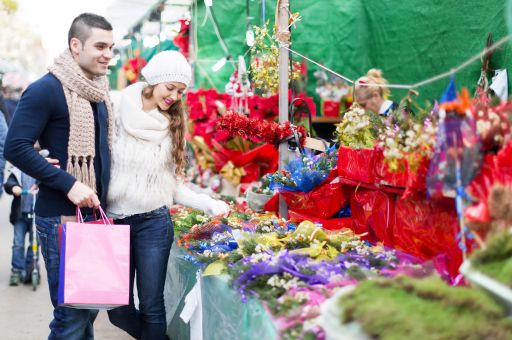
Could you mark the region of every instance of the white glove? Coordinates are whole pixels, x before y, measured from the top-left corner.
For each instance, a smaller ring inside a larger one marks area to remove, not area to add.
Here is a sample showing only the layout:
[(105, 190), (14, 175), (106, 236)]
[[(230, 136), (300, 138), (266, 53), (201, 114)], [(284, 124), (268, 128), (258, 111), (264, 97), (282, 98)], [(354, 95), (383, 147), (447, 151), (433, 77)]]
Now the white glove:
[(227, 205), (224, 201), (211, 199), (210, 201), (203, 210), (207, 214), (215, 216), (218, 215), (226, 215), (228, 214), (230, 209), (228, 203)]
[(205, 194), (199, 194), (193, 191), (185, 185), (182, 184), (178, 185), (178, 190), (176, 190), (174, 198), (174, 202), (195, 209), (200, 210), (207, 214), (215, 216), (216, 215), (226, 215), (230, 210), (228, 205), (223, 201), (213, 199), (209, 195)]

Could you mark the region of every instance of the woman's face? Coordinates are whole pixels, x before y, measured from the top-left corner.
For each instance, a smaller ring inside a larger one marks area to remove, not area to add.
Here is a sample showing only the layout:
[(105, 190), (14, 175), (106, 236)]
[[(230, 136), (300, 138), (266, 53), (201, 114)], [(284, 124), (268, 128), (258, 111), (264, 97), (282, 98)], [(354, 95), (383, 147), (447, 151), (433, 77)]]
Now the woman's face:
[(160, 83), (155, 86), (153, 90), (153, 98), (157, 105), (159, 109), (163, 111), (167, 111), (171, 106), (175, 102), (181, 100), (183, 94), (186, 88), (185, 84), (178, 82), (169, 82), (165, 83)]
[(377, 113), (379, 113), (380, 108), (384, 100), (378, 91), (370, 92), (369, 97), (365, 97), (363, 93), (359, 94), (356, 90), (356, 97), (357, 101), (360, 105), (360, 106), (366, 110), (371, 111)]

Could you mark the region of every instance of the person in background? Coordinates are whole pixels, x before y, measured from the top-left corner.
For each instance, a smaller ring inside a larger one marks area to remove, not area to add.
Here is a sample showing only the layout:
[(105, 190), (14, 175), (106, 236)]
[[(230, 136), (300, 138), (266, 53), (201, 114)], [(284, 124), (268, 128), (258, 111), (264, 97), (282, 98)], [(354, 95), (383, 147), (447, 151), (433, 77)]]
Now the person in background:
[[(85, 219), (93, 219), (92, 207), (106, 206), (106, 199), (110, 178), (110, 162), (111, 138), (113, 131), (113, 115), (109, 97), (107, 73), (109, 63), (113, 56), (113, 34), (111, 25), (104, 17), (84, 12), (73, 20), (68, 33), (68, 48), (55, 61), (48, 73), (30, 85), (24, 92), (19, 102), (8, 132), (4, 153), (6, 158), (15, 166), (38, 181), (39, 188), (35, 207), (37, 232), (46, 269), (51, 301), (54, 308), (49, 339), (81, 340), (94, 338), (93, 323), (97, 315), (98, 310), (78, 309), (58, 306), (59, 268), (60, 262), (58, 236), (58, 225), (76, 219), (76, 207), (84, 208)], [(47, 160), (33, 148), (37, 140), (42, 148), (48, 150), (51, 161)]]
[[(34, 216), (33, 211), (34, 195), (37, 190), (36, 180), (12, 166), (4, 186), (6, 194), (14, 195), (11, 206), (10, 221), (14, 228), (11, 264), (11, 274), (9, 282), (9, 286), (17, 286), (21, 282), (28, 283), (31, 278), (31, 274), (33, 253), (32, 249), (33, 235), (32, 225)], [(27, 233), (29, 236), (29, 242), (25, 255), (25, 242)]]
[(355, 101), (363, 108), (378, 114), (387, 118), (398, 106), (398, 104), (388, 99), (390, 92), (386, 85), (388, 84), (387, 80), (382, 77), (382, 71), (377, 69), (370, 69), (365, 76), (358, 79), (355, 84)]
[[(4, 173), (6, 162), (6, 160), (4, 156), (4, 147), (6, 138), (8, 131), (8, 127), (5, 119), (3, 114), (2, 113), (1, 108), (0, 110), (0, 180), (2, 184), (4, 183)], [(0, 197), (2, 196), (3, 190), (3, 185), (1, 185), (0, 186)], [(1, 106), (1, 101), (0, 104)]]
[[(191, 68), (184, 56), (177, 51), (164, 51), (154, 56), (142, 70), (146, 82), (138, 82), (129, 86), (122, 91), (118, 105), (114, 104), (116, 120), (112, 159), (111, 183), (107, 198), (108, 208), (106, 214), (113, 218), (116, 224), (130, 225), (131, 235), (130, 284), (130, 294), (129, 305), (108, 311), (110, 321), (137, 339), (157, 340), (167, 339), (166, 332), (167, 327), (163, 292), (167, 270), (168, 260), (173, 239), (173, 226), (169, 210), (170, 206), (175, 203), (202, 210), (211, 215), (225, 214), (230, 210), (226, 203), (212, 199), (207, 194), (198, 194), (187, 188), (182, 182), (185, 165), (185, 143), (186, 121), (181, 98), (191, 80), (192, 74)], [(139, 311), (134, 306), (133, 286), (135, 275), (137, 279), (137, 289), (139, 301)]]
[(17, 72), (7, 72), (2, 78), (1, 87), (2, 87), (1, 91), (4, 98), (4, 106), (5, 110), (3, 110), (6, 121), (8, 126), (10, 125), (13, 116), (22, 93), (28, 85), (28, 78), (23, 73)]

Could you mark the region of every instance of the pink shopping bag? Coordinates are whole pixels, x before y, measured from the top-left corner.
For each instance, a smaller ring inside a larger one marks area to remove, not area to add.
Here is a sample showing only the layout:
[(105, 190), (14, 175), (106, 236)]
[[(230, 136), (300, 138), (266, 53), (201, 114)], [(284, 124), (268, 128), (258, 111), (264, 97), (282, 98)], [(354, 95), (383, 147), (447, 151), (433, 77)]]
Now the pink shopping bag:
[(100, 210), (105, 224), (85, 224), (79, 215), (81, 222), (69, 222), (62, 226), (58, 301), (59, 305), (68, 307), (84, 309), (109, 309), (129, 304), (130, 238), (130, 227), (126, 225), (112, 225), (102, 210)]

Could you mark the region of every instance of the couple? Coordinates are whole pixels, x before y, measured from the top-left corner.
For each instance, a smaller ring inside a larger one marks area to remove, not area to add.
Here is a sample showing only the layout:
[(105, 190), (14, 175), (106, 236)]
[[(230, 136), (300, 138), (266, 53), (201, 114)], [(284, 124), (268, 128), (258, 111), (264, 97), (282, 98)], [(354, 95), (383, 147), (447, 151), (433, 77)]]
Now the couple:
[[(112, 27), (106, 19), (97, 15), (85, 13), (74, 19), (68, 34), (68, 49), (57, 58), (47, 74), (29, 86), (20, 100), (6, 140), (5, 155), (14, 165), (39, 181), (40, 185), (36, 208), (36, 221), (39, 240), (47, 271), (51, 300), (54, 307), (54, 318), (50, 325), (50, 339), (93, 339), (93, 323), (99, 311), (74, 309), (57, 306), (57, 299), (59, 280), (58, 225), (75, 218), (76, 205), (81, 207), (90, 221), (94, 216), (92, 209), (101, 205), (117, 224), (131, 225), (130, 305), (108, 311), (111, 322), (137, 339), (166, 339), (166, 322), (163, 292), (168, 259), (173, 238), (173, 227), (168, 208), (173, 202), (200, 209), (211, 214), (220, 214), (228, 212), (228, 206), (205, 195), (195, 193), (182, 184), (180, 180), (185, 164), (185, 117), (180, 100), (191, 79), (191, 68), (183, 55), (173, 51), (165, 51), (155, 55), (142, 70), (146, 82), (135, 83), (122, 91), (119, 104), (112, 107), (109, 97), (106, 75), (109, 62), (112, 57), (113, 40)], [(37, 141), (50, 152), (50, 159), (44, 159), (32, 146)], [(134, 308), (133, 287), (136, 274), (140, 310)]]

